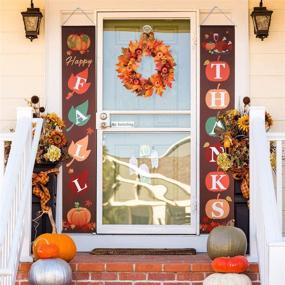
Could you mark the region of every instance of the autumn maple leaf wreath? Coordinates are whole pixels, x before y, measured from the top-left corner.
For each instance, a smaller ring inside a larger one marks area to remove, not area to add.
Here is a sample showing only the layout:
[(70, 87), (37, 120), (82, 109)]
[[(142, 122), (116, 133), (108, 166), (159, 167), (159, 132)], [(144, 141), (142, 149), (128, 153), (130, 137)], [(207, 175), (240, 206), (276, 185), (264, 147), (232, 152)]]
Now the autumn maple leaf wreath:
[[(155, 39), (153, 32), (143, 32), (139, 41), (130, 41), (128, 48), (122, 48), (122, 53), (118, 58), (117, 68), (118, 76), (125, 88), (136, 94), (138, 96), (143, 96), (147, 97), (151, 96), (155, 93), (160, 96), (162, 96), (167, 87), (172, 88), (172, 84), (174, 80), (174, 68), (176, 64), (170, 50), (170, 46), (165, 45), (163, 41)], [(144, 56), (149, 56), (153, 57), (155, 65), (156, 73), (152, 74), (149, 78), (144, 78), (137, 70)]]

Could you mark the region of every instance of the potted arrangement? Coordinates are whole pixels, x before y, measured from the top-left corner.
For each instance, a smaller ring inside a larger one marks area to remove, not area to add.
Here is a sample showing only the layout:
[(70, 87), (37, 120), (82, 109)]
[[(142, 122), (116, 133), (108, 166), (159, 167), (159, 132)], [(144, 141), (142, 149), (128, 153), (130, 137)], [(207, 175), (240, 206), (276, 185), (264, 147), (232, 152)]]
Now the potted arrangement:
[(49, 113), (45, 114), (45, 108), (40, 105), (40, 101), (38, 96), (32, 96), (30, 100), (27, 100), (27, 104), (33, 108), (33, 118), (43, 118), (43, 124), (42, 131), (37, 151), (35, 164), (32, 183), (33, 189), (33, 208), (32, 212), (33, 216), (33, 222), (32, 237), (35, 238), (39, 232), (40, 233), (55, 231), (55, 224), (54, 217), (55, 213), (57, 176), (61, 163), (68, 158), (67, 147), (67, 141), (64, 132), (65, 125), (63, 120), (55, 113)]
[[(217, 157), (217, 164), (220, 170), (224, 171), (232, 175), (233, 179), (241, 181), (241, 192), (244, 198), (247, 200), (249, 199), (249, 114), (248, 110), (249, 110), (250, 99), (246, 96), (243, 101), (244, 103), (244, 109), (241, 111), (234, 109), (232, 109), (222, 113), (218, 113), (217, 119), (222, 127), (216, 127), (215, 132), (217, 134), (224, 149)], [(265, 123), (267, 131), (272, 127), (273, 123), (271, 115), (266, 112), (265, 119)], [(275, 149), (274, 145), (271, 145), (271, 158), (273, 169), (274, 171), (274, 163)]]

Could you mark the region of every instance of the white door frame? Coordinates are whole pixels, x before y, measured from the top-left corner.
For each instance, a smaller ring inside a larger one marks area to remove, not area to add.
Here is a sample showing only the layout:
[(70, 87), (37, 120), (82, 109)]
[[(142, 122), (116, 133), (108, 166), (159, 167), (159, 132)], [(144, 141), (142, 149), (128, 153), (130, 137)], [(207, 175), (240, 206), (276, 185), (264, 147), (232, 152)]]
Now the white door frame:
[[(135, 114), (155, 114), (178, 115), (185, 114), (189, 115), (189, 120), (191, 120), (191, 128), (110, 128), (104, 129), (100, 128), (100, 122), (97, 121), (97, 224), (97, 232), (100, 234), (165, 234), (198, 234), (199, 214), (197, 211), (197, 183), (198, 179), (197, 164), (197, 135), (196, 131), (197, 123), (196, 116), (198, 107), (196, 98), (199, 96), (197, 86), (197, 71), (198, 67), (197, 56), (197, 12), (104, 12), (97, 12), (97, 53), (96, 57), (97, 61), (97, 120), (100, 120), (100, 114), (105, 112), (108, 116), (119, 113), (124, 115)], [(102, 156), (103, 150), (102, 141), (104, 133), (113, 133), (116, 132), (136, 132), (141, 133), (145, 132), (149, 133), (156, 132), (188, 132), (191, 137), (191, 173), (189, 173), (191, 182), (191, 225), (106, 225), (102, 224), (103, 200), (103, 187), (102, 182), (103, 178), (102, 167), (103, 158)], [(103, 41), (103, 23), (106, 19), (110, 20), (141, 19), (185, 19), (190, 20), (190, 49), (191, 53), (190, 58), (190, 77), (189, 79), (191, 99), (190, 110), (174, 111), (175, 110), (153, 111), (120, 111), (104, 110), (103, 105), (103, 56), (104, 50)]]

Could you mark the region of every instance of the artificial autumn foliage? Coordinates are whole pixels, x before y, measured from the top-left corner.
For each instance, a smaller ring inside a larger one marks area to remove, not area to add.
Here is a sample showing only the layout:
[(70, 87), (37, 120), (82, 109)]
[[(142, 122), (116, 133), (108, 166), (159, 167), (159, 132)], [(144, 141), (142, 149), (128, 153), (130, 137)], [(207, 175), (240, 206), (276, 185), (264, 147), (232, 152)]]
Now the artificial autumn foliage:
[[(250, 98), (246, 97), (244, 99), (245, 108), (241, 111), (234, 109), (218, 113), (217, 120), (219, 123), (215, 129), (215, 133), (219, 138), (224, 150), (217, 157), (217, 164), (219, 169), (232, 175), (233, 178), (237, 180), (241, 180), (241, 191), (244, 198), (249, 200), (249, 127), (249, 117), (248, 106), (250, 102)], [(270, 114), (266, 112), (265, 119), (265, 124), (266, 130), (269, 130), (274, 123)], [(275, 152), (274, 147), (271, 147), (271, 153)]]
[(66, 147), (67, 145), (67, 140), (64, 134), (65, 122), (55, 113), (50, 113), (44, 114), (45, 108), (40, 106), (40, 101), (38, 96), (32, 96), (30, 100), (26, 100), (28, 105), (32, 107), (33, 111), (33, 117), (43, 119), (43, 125), (40, 139), (37, 152), (36, 159), (37, 164), (57, 164), (68, 158)]
[(247, 258), (244, 256), (235, 256), (233, 257), (219, 257), (214, 259), (211, 264), (212, 267), (215, 272), (228, 273), (241, 273), (246, 271), (248, 267), (249, 264)]
[[(143, 96), (147, 97), (151, 96), (155, 93), (160, 96), (162, 96), (167, 87), (172, 88), (172, 84), (174, 80), (174, 68), (176, 64), (170, 50), (170, 46), (165, 45), (163, 41), (155, 39), (153, 31), (148, 33), (143, 32), (139, 41), (130, 41), (128, 48), (122, 48), (122, 53), (118, 58), (117, 69), (118, 77), (126, 88), (138, 96)], [(151, 56), (154, 60), (156, 72), (148, 78), (144, 78), (137, 70), (139, 67), (144, 56)]]

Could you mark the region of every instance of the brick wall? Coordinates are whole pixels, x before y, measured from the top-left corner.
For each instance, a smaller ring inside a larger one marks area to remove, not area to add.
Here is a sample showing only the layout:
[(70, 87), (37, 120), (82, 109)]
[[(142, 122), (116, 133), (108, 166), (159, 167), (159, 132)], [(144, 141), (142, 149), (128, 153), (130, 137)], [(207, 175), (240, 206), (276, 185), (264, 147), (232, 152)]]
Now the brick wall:
[[(212, 273), (209, 259), (205, 255), (189, 256), (152, 256), (154, 257), (146, 256), (119, 256), (115, 257), (97, 256), (86, 255), (84, 257), (76, 258), (71, 264), (73, 272), (73, 285), (77, 284), (110, 285), (202, 285), (204, 278)], [(20, 265), (17, 285), (28, 285), (28, 272), (30, 264), (25, 263)], [(260, 285), (259, 278), (258, 267), (255, 263), (250, 265), (247, 274), (253, 282), (254, 285)]]

